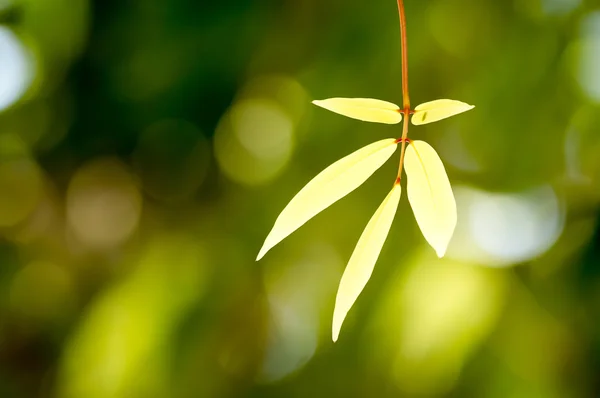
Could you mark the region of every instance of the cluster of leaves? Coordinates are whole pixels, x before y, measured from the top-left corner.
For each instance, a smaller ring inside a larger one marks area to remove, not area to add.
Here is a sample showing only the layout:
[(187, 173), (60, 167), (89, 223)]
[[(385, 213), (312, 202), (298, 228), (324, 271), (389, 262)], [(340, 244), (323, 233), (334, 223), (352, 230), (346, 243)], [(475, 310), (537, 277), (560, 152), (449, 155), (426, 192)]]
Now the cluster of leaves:
[[(425, 142), (406, 138), (407, 124), (402, 139), (389, 138), (368, 145), (334, 163), (311, 180), (290, 202), (280, 214), (257, 256), (258, 261), (273, 247), (317, 214), (360, 186), (394, 154), (399, 143), (403, 143), (398, 177), (394, 183), (392, 189), (369, 221), (359, 240), (342, 277), (336, 298), (332, 329), (332, 339), (336, 342), (345, 317), (368, 281), (387, 236), (397, 209), (401, 194), (400, 176), (404, 165), (408, 177), (407, 188), (408, 198), (418, 224), (426, 240), (434, 249), (439, 257), (443, 257), (454, 231), (457, 219), (455, 199), (443, 163), (433, 148)], [(411, 122), (416, 126), (438, 121), (469, 110), (474, 107), (463, 102), (445, 99), (428, 102), (417, 106), (414, 111), (403, 111), (395, 104), (381, 100), (360, 98), (333, 98), (313, 102), (314, 104), (342, 115), (364, 121), (391, 124), (401, 123), (403, 114), (412, 114)], [(409, 144), (404, 152), (407, 140)]]

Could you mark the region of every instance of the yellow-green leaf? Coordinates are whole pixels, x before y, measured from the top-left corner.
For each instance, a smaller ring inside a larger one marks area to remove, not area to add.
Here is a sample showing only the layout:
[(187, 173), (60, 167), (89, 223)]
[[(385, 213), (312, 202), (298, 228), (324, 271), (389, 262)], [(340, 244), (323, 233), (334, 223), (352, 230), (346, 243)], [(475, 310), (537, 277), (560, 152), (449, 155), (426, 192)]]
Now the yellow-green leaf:
[(420, 125), (435, 122), (472, 109), (474, 108), (474, 106), (458, 101), (445, 99), (441, 99), (424, 103), (417, 106), (411, 120), (414, 125)]
[(449, 180), (442, 162), (434, 149), (424, 141), (412, 141), (407, 148), (404, 162), (407, 178), (407, 193), (409, 201), (420, 229), (428, 243), (433, 247), (440, 258), (444, 255), (455, 228), (457, 219), (456, 204)]
[(376, 261), (384, 244), (397, 209), (401, 193), (400, 183), (395, 185), (379, 207), (368, 223), (359, 240), (341, 279), (336, 298), (332, 328), (332, 338), (335, 343), (337, 339), (343, 322), (347, 314), (368, 281), (372, 273)]
[(364, 121), (391, 124), (398, 124), (402, 119), (402, 115), (398, 106), (392, 103), (376, 99), (354, 98), (333, 98), (322, 100), (316, 100), (311, 103), (331, 111), (348, 117)]
[(396, 139), (386, 139), (371, 144), (354, 152), (329, 166), (308, 183), (289, 203), (280, 214), (265, 241), (257, 257), (258, 262), (270, 249), (317, 214), (358, 187), (389, 159), (397, 147)]

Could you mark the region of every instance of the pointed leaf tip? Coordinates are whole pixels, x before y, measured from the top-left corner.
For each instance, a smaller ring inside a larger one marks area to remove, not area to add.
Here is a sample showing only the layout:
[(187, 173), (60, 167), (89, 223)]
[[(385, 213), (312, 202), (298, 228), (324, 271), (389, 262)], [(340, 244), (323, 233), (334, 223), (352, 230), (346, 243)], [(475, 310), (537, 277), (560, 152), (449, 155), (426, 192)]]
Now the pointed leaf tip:
[(266, 253), (268, 250), (264, 244), (262, 248), (261, 246), (261, 249), (258, 254), (255, 261), (258, 261), (263, 258)]
[(419, 125), (426, 124), (438, 121), (472, 109), (474, 108), (474, 106), (458, 101), (445, 99), (441, 99), (424, 103), (416, 107), (414, 115), (412, 117), (411, 122), (415, 125)]
[(334, 163), (320, 173), (298, 192), (280, 214), (257, 256), (257, 262), (273, 247), (317, 214), (351, 192), (363, 183), (392, 156), (396, 149), (397, 144), (395, 139), (391, 138), (373, 143), (362, 148)]
[(393, 188), (381, 204), (368, 223), (357, 244), (341, 279), (336, 298), (332, 327), (332, 341), (337, 342), (342, 325), (347, 314), (369, 280), (378, 257), (388, 234), (397, 209), (401, 193), (401, 184), (394, 184)]
[(331, 98), (329, 99), (312, 101), (313, 104), (336, 113), (352, 118), (364, 121), (388, 124), (398, 124), (402, 119), (402, 115), (398, 106), (392, 103), (376, 99), (360, 98)]
[(439, 258), (443, 257), (453, 234), (457, 220), (456, 203), (443, 163), (433, 148), (424, 141), (412, 141), (406, 149), (404, 164), (407, 176), (407, 194), (417, 222), (426, 240), (434, 249)]

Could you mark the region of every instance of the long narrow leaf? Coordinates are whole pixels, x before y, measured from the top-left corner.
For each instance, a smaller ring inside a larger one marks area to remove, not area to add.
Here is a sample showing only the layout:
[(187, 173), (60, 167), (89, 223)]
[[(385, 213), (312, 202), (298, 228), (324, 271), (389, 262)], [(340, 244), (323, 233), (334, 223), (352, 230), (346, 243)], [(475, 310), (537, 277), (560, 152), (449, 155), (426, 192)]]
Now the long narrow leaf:
[(456, 204), (449, 180), (442, 162), (434, 149), (424, 141), (412, 141), (406, 150), (404, 165), (407, 177), (407, 193), (409, 201), (420, 229), (428, 243), (433, 247), (440, 258), (444, 255), (455, 228), (457, 220)]
[(401, 194), (401, 188), (399, 184), (395, 184), (393, 188), (369, 221), (358, 242), (341, 279), (336, 298), (332, 328), (332, 338), (334, 342), (337, 340), (341, 327), (348, 312), (367, 283), (372, 273), (376, 261), (388, 234), (390, 227), (396, 212)]
[(342, 115), (352, 118), (364, 121), (388, 124), (398, 124), (402, 119), (402, 115), (398, 106), (392, 103), (376, 99), (360, 98), (330, 98), (332, 99), (318, 100), (313, 101), (313, 104)]
[(417, 106), (411, 120), (414, 125), (419, 125), (426, 124), (438, 121), (472, 109), (475, 107), (473, 106), (456, 100), (440, 99), (421, 104)]
[(341, 159), (324, 170), (306, 185), (289, 203), (280, 214), (265, 241), (257, 257), (258, 262), (270, 249), (317, 214), (358, 187), (389, 159), (397, 147), (396, 139), (386, 139), (371, 144)]

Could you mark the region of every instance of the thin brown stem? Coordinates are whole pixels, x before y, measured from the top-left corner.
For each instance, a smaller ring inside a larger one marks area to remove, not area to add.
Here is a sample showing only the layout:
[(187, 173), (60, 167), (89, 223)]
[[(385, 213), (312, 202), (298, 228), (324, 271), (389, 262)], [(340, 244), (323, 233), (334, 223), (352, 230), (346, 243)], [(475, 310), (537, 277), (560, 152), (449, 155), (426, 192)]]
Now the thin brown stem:
[(400, 111), (404, 115), (403, 122), (403, 129), (401, 141), (401, 153), (396, 183), (400, 182), (402, 172), (407, 139), (409, 116), (411, 114), (410, 107), (410, 102), (408, 84), (408, 60), (407, 45), (406, 22), (406, 18), (403, 0), (397, 0), (400, 22), (401, 45), (402, 61), (402, 84), (403, 106), (403, 110)]
[(408, 84), (408, 62), (407, 45), (406, 22), (406, 17), (405, 13), (403, 0), (397, 0), (400, 22), (401, 45), (402, 59), (402, 88), (404, 111), (410, 110), (410, 104)]
[(401, 152), (399, 165), (396, 183), (399, 183), (401, 179), (401, 176), (403, 168), (404, 158), (406, 146), (408, 131), (408, 118), (406, 114), (405, 115), (403, 122), (403, 131), (401, 141)]

